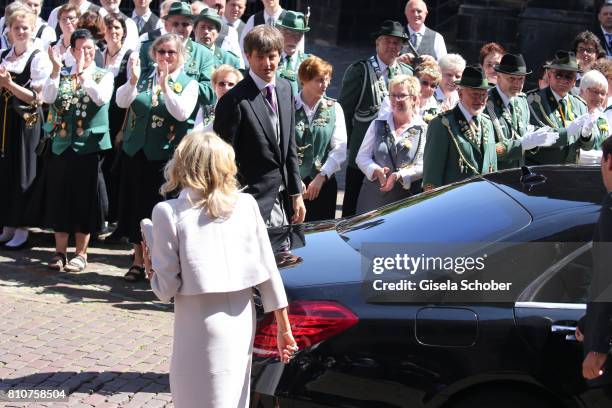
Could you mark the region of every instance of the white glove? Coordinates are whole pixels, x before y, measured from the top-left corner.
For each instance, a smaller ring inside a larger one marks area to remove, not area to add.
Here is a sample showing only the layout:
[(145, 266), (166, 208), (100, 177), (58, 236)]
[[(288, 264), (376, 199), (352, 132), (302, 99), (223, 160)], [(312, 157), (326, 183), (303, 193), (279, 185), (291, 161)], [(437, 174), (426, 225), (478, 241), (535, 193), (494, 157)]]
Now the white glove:
[(558, 133), (553, 131), (548, 127), (542, 127), (535, 131), (526, 133), (522, 138), (521, 142), (523, 151), (530, 150), (536, 147), (541, 146), (548, 146), (552, 145), (556, 141), (558, 137)]
[(604, 115), (598, 110), (596, 110), (590, 115), (588, 120), (583, 127), (581, 132), (581, 136), (584, 138), (590, 138), (591, 136), (592, 130), (600, 116)]
[(582, 129), (586, 122), (590, 120), (590, 114), (586, 113), (577, 118), (569, 124), (566, 128), (568, 137), (575, 140), (581, 133)]

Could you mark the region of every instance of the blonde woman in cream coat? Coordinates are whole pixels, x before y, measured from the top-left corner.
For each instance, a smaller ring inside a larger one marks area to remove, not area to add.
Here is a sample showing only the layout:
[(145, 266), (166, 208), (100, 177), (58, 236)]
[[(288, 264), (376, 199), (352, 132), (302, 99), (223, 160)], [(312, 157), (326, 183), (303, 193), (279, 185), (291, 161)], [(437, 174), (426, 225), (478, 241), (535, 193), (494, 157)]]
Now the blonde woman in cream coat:
[(252, 288), (257, 286), (261, 294), (264, 310), (274, 312), (278, 328), (278, 348), (281, 361), (287, 364), (297, 350), (286, 311), (287, 300), (264, 223), (255, 200), (251, 195), (238, 192), (235, 161), (233, 149), (213, 133), (194, 132), (184, 137), (165, 169), (166, 182), (161, 189), (162, 194), (182, 189), (178, 198), (159, 203), (153, 208), (153, 242), (145, 265), (150, 275), (152, 289), (160, 300), (168, 302), (173, 296), (175, 311), (174, 336), (170, 375), (170, 384), (174, 405), (178, 408), (192, 407), (231, 408), (248, 406), (251, 357), (255, 328), (255, 314)]

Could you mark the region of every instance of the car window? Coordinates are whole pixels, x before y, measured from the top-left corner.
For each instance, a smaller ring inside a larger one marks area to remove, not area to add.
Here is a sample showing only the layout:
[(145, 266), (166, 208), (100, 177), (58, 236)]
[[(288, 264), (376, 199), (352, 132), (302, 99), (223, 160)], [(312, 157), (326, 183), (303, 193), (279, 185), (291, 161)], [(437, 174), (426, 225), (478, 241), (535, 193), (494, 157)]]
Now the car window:
[(589, 287), (591, 280), (593, 267), (592, 242), (574, 251), (552, 266), (533, 282), (521, 296), (522, 301), (549, 303), (558, 303), (581, 304), (586, 303)]
[(480, 180), (464, 184), (456, 185), (434, 192), (417, 196), (385, 207), (365, 215), (356, 217), (339, 226), (338, 231), (353, 248), (359, 250), (362, 243), (443, 242), (495, 242), (523, 228), (531, 222), (531, 215), (515, 201), (493, 184), (484, 180)]

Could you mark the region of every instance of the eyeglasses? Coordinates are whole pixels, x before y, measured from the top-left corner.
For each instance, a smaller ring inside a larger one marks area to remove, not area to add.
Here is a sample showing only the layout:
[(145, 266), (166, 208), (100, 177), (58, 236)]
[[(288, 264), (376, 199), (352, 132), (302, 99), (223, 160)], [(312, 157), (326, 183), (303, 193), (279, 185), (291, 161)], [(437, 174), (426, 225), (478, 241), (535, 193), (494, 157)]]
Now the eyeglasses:
[(433, 89), (437, 88), (438, 84), (437, 82), (430, 82), (426, 80), (420, 80), (420, 84), (423, 86), (427, 86), (432, 89)]
[(560, 80), (572, 81), (576, 79), (576, 74), (572, 72), (560, 72), (558, 71), (554, 73), (554, 75), (555, 79)]
[(173, 22), (172, 25), (173, 28), (177, 28), (181, 26), (184, 28), (186, 28), (194, 24), (191, 22)]
[(235, 82), (221, 81), (216, 83), (218, 84), (216, 85), (223, 87), (227, 87), (231, 88), (235, 86), (236, 84)]
[(397, 100), (395, 101), (401, 102), (407, 99), (410, 95), (406, 94), (389, 94), (389, 98), (392, 99)]
[(60, 22), (65, 23), (73, 23), (79, 19), (75, 16), (71, 16), (73, 17), (64, 17), (60, 19)]
[(177, 55), (177, 52), (173, 50), (169, 50), (159, 49), (155, 52), (161, 56), (169, 55), (167, 56), (173, 57)]
[(594, 54), (598, 51), (594, 48), (587, 48), (581, 46), (577, 47), (577, 53), (583, 53)]

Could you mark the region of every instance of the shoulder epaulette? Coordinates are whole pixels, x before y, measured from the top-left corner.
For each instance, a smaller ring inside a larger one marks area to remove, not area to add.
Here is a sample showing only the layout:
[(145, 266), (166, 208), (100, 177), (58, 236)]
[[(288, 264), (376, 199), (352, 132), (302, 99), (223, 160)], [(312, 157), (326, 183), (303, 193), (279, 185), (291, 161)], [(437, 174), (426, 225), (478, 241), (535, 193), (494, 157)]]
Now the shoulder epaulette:
[(581, 97), (579, 95), (569, 94), (571, 96), (575, 98), (580, 101), (586, 105), (587, 105), (586, 101)]

